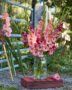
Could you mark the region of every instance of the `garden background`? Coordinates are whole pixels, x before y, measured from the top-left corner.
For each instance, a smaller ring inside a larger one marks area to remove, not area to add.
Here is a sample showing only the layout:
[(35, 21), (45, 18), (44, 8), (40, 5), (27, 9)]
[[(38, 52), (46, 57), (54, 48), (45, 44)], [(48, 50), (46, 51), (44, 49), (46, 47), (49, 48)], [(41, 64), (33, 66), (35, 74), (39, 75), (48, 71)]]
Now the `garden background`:
[[(58, 45), (58, 49), (55, 51), (53, 55), (49, 57), (48, 55), (47, 58), (47, 67), (48, 73), (57, 73), (57, 72), (61, 74), (61, 73), (63, 74), (67, 74), (67, 73), (71, 75), (72, 75), (72, 1), (70, 0), (45, 0), (46, 3), (50, 11), (53, 7), (54, 11), (53, 13), (52, 11), (52, 15), (56, 20), (57, 18), (60, 22), (63, 21), (64, 21), (64, 29), (61, 36), (59, 37), (57, 45)], [(22, 44), (19, 45), (18, 42), (22, 42), (21, 36), (17, 38), (4, 38), (4, 40), (6, 43), (5, 45), (7, 50), (8, 58), (9, 58), (12, 69), (14, 75), (16, 75), (16, 71), (18, 73), (23, 73), (23, 75), (32, 75), (33, 73), (33, 66), (34, 60), (32, 56), (28, 50), (26, 51), (24, 51), (20, 52), (20, 49), (24, 49), (28, 48), (26, 47)], [(31, 11), (29, 11), (25, 9), (19, 7), (6, 3), (5, 4), (5, 12), (8, 12), (10, 17), (18, 18), (19, 19), (23, 19), (27, 21), (26, 23), (18, 22), (14, 22), (12, 19), (11, 23), (12, 33), (15, 34), (20, 34), (24, 31), (27, 31), (29, 27), (28, 27), (31, 17)], [(35, 11), (38, 5), (39, 6), (41, 3), (42, 5), (42, 1), (40, 0), (40, 2), (36, 0), (12, 0), (12, 1), (28, 7), (32, 7)], [(7, 66), (7, 65), (6, 61), (5, 63), (0, 63), (0, 68), (3, 68)], [(0, 60), (5, 59), (5, 54), (0, 54)], [(2, 6), (3, 4), (0, 0), (0, 15), (2, 12)], [(15, 69), (14, 66), (14, 64), (18, 64), (19, 66), (19, 67)], [(0, 51), (4, 50), (3, 49), (2, 45), (0, 45)], [(0, 28), (2, 25), (1, 20), (0, 22)], [(12, 44), (11, 42), (16, 42), (16, 44)], [(33, 19), (35, 20), (38, 18), (36, 17)], [(15, 48), (18, 51), (16, 52), (15, 53)], [(26, 57), (24, 58), (21, 57), (24, 56), (26, 55)], [(34, 11), (35, 14), (33, 15), (36, 15), (36, 12)], [(42, 12), (41, 17), (43, 14)], [(39, 11), (40, 10), (36, 11), (39, 12)], [(12, 59), (15, 58), (15, 60)], [(41, 16), (39, 19), (40, 20)], [(57, 23), (56, 24), (57, 26)]]

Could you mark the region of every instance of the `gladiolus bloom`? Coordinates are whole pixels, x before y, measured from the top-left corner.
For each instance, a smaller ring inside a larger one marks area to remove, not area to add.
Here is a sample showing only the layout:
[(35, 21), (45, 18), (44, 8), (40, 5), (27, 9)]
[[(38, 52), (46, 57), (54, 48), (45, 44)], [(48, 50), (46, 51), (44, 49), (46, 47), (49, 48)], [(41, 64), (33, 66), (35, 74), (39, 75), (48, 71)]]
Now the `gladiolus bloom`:
[(48, 52), (49, 55), (52, 55), (56, 49), (57, 48), (56, 45), (56, 40), (63, 28), (63, 24), (60, 24), (58, 28), (52, 32), (53, 26), (52, 27), (52, 22), (53, 20), (50, 21), (48, 25), (46, 25), (46, 27), (43, 33), (43, 22), (44, 24), (43, 20), (40, 20), (38, 24), (34, 30), (33, 28), (30, 24), (29, 27), (30, 25), (30, 31), (28, 31), (28, 33), (23, 32), (22, 35), (22, 39), (24, 43), (25, 46), (25, 42), (27, 44), (31, 53), (35, 56), (39, 58), (43, 57), (43, 53), (46, 52)]

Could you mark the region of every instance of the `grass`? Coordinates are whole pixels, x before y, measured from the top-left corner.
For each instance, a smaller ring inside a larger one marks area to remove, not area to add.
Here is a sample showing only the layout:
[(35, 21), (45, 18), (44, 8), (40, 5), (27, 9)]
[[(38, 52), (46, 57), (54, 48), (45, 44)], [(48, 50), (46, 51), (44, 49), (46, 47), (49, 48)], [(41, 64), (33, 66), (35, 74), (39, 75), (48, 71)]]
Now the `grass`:
[[(0, 85), (0, 90), (20, 90), (18, 88), (14, 87), (7, 87), (9, 86), (5, 87), (3, 86), (5, 85)], [(72, 90), (70, 87), (63, 87), (59, 89), (58, 90), (62, 89), (60, 90)]]
[(0, 90), (20, 90), (18, 88), (14, 87), (7, 87), (9, 86), (5, 87), (3, 86), (5, 85), (0, 85)]

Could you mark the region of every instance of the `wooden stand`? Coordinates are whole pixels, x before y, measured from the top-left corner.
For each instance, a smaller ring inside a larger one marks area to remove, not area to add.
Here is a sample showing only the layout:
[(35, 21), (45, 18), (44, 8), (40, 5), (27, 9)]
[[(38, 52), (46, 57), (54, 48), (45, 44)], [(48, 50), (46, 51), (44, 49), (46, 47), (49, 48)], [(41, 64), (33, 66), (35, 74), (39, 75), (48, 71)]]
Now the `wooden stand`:
[(21, 78), (21, 84), (26, 88), (30, 89), (34, 89), (35, 87), (35, 89), (39, 88), (43, 89), (44, 88), (52, 88), (59, 87), (63, 87), (63, 81), (61, 80), (57, 80), (59, 81), (54, 80), (50, 77), (46, 78), (48, 79), (42, 80), (33, 80), (35, 79), (28, 77), (24, 77), (26, 78)]

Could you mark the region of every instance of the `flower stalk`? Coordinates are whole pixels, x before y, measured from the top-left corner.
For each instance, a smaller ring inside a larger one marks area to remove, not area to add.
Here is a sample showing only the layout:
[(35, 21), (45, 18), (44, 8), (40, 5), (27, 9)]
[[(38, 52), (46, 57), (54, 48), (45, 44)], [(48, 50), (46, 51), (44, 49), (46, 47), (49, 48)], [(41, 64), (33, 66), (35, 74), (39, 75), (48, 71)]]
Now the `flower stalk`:
[(9, 69), (10, 76), (12, 81), (14, 81), (12, 73), (10, 64), (7, 53), (6, 48), (4, 44), (4, 39), (3, 41), (4, 34), (6, 37), (10, 37), (12, 30), (10, 27), (10, 19), (8, 13), (5, 13), (5, 0), (2, 0), (2, 24), (3, 28), (2, 26), (0, 33), (0, 36), (2, 43), (5, 54), (7, 62)]
[(12, 71), (11, 73), (11, 68), (8, 58), (6, 50), (4, 43), (3, 36), (1, 32), (0, 31), (0, 35), (3, 47), (5, 54), (8, 65), (11, 78), (12, 81), (14, 81), (13, 78)]

